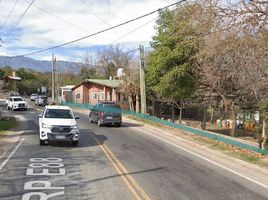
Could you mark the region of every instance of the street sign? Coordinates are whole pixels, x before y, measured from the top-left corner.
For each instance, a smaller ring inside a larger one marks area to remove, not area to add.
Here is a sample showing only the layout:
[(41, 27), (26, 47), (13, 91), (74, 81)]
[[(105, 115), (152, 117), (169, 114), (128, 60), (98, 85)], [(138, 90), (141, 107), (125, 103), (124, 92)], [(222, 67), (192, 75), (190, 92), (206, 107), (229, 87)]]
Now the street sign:
[(41, 87), (41, 92), (43, 93), (47, 93), (47, 87)]

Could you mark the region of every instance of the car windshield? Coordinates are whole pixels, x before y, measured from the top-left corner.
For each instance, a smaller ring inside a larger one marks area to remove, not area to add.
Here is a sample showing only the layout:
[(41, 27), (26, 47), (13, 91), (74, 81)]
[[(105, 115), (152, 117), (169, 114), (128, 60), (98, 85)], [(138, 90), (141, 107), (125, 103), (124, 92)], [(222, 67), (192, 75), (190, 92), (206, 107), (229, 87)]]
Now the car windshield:
[(45, 114), (45, 118), (54, 118), (69, 119), (73, 119), (74, 117), (71, 110), (67, 109), (47, 109)]
[(17, 101), (23, 101), (23, 99), (21, 98), (15, 98), (12, 100)]

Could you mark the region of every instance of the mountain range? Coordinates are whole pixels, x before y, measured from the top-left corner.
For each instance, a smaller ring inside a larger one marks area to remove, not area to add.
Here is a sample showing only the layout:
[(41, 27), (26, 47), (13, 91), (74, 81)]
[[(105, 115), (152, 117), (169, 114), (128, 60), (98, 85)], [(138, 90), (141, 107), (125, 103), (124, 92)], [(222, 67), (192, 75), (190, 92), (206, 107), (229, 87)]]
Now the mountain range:
[[(0, 67), (9, 66), (13, 68), (13, 69), (26, 68), (41, 72), (47, 72), (52, 70), (52, 62), (50, 61), (35, 60), (31, 58), (27, 57), (16, 57), (0, 56)], [(76, 62), (61, 61), (57, 61), (56, 64), (57, 70), (61, 72), (74, 72), (74, 73), (78, 72), (83, 65), (82, 63)]]

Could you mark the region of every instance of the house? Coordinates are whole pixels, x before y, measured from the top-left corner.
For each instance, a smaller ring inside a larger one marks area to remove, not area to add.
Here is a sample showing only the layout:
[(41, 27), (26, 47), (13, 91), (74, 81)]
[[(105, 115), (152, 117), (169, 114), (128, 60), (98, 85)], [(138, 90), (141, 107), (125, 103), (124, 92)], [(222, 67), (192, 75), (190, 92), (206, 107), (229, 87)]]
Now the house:
[(12, 73), (12, 76), (6, 76), (2, 78), (3, 81), (6, 89), (10, 90), (17, 91), (17, 82), (22, 80), (21, 78), (16, 76), (16, 72), (14, 70)]
[(67, 101), (72, 101), (72, 96), (73, 98), (72, 92), (72, 88), (76, 87), (74, 86), (76, 85), (68, 85), (60, 87), (61, 95), (61, 101), (65, 101), (69, 102)]
[(72, 88), (73, 94), (73, 101), (77, 103), (84, 103), (95, 104), (102, 101), (112, 101), (117, 102), (121, 101), (121, 95), (120, 97), (119, 87), (120, 83), (119, 80), (113, 80), (93, 79), (86, 79), (81, 83)]

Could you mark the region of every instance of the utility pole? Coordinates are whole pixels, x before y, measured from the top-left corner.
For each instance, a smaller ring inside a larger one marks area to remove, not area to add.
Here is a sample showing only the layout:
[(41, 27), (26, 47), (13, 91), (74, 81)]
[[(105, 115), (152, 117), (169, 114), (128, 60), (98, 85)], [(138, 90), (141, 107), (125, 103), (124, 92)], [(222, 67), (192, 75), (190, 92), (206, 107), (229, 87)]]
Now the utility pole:
[(55, 102), (55, 63), (54, 52), (52, 55), (52, 90), (51, 88), (52, 94), (52, 104), (56, 103)]
[(141, 113), (146, 114), (146, 98), (145, 81), (145, 62), (144, 49), (143, 45), (141, 45), (139, 46), (140, 54), (140, 93), (141, 99), (140, 97), (141, 101)]
[(56, 56), (55, 59), (55, 66), (54, 64), (55, 68), (55, 91), (56, 103), (58, 106), (59, 102), (59, 72), (57, 67)]

